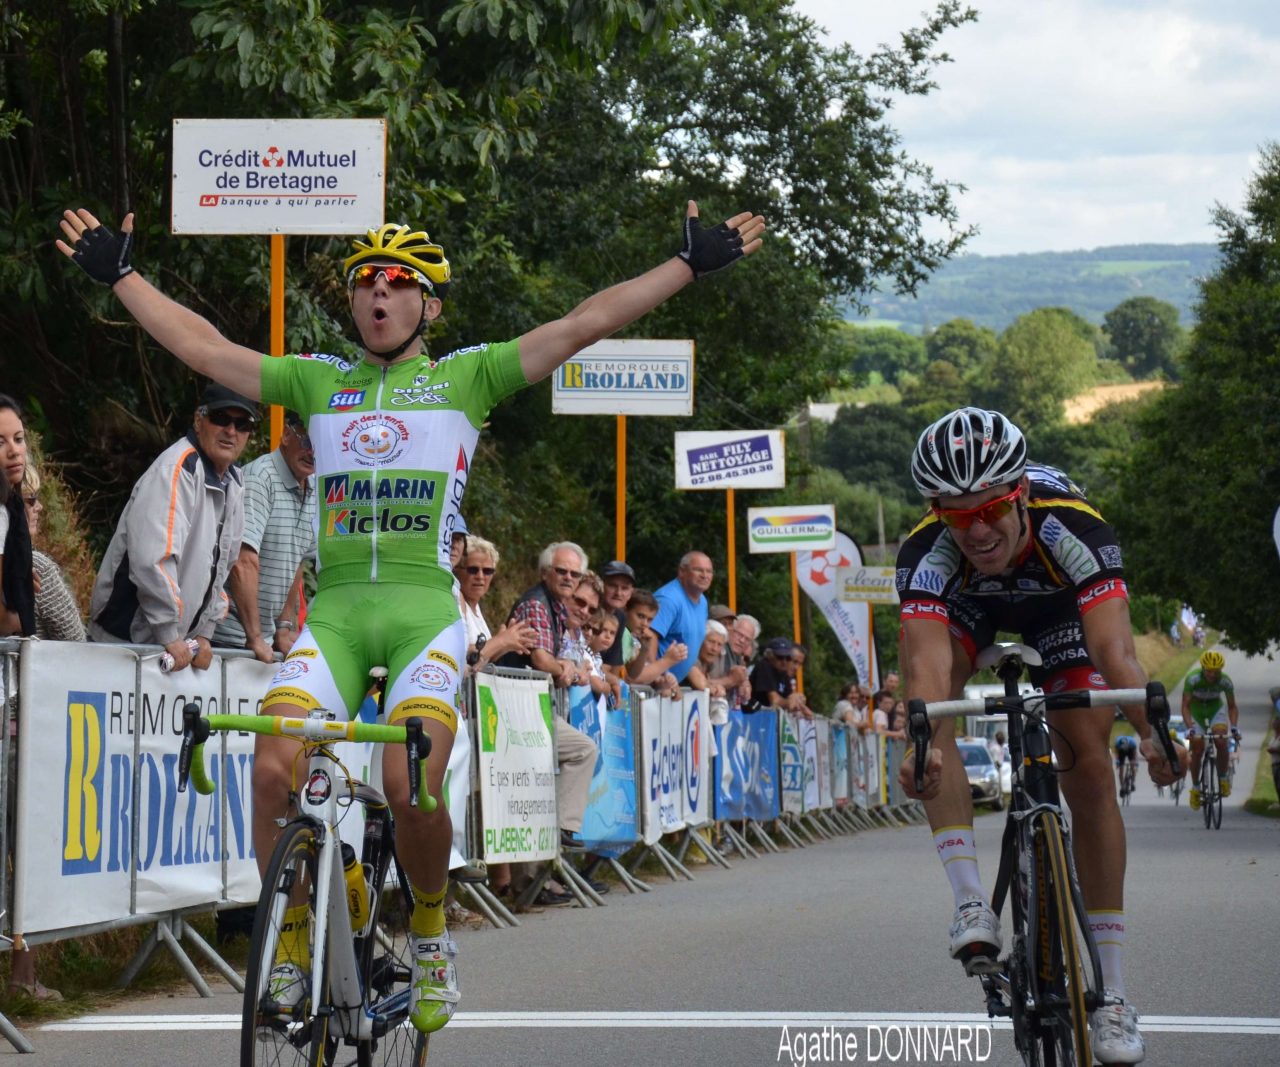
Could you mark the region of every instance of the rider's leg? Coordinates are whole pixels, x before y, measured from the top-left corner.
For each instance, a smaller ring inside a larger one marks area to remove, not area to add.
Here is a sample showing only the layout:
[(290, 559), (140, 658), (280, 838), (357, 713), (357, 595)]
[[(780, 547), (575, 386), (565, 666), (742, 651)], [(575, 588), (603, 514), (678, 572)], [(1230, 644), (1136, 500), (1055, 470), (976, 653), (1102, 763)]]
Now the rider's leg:
[(1217, 751), (1217, 763), (1220, 780), (1225, 780), (1228, 774), (1229, 764), (1229, 748), (1227, 738), (1227, 727), (1223, 725), (1215, 725), (1213, 729), (1215, 746)]
[(1058, 765), (1060, 789), (1072, 813), (1073, 850), (1080, 887), (1100, 951), (1105, 987), (1123, 996), (1124, 901), (1123, 890), (1126, 865), (1126, 846), (1124, 825), (1111, 782), (1107, 744), (1114, 715), (1111, 706), (1049, 713)]
[[(264, 877), (277, 839), (281, 830), (278, 820), (286, 816), (294, 762), (300, 751), (298, 743), (294, 739), (258, 734), (255, 739), (252, 785), (253, 802), (252, 837), (260, 876)], [(297, 717), (307, 714), (295, 705), (278, 704), (270, 708), (270, 714)]]
[(1190, 754), (1190, 780), (1194, 788), (1199, 780), (1201, 762), (1204, 752), (1204, 740), (1198, 732), (1188, 739)]

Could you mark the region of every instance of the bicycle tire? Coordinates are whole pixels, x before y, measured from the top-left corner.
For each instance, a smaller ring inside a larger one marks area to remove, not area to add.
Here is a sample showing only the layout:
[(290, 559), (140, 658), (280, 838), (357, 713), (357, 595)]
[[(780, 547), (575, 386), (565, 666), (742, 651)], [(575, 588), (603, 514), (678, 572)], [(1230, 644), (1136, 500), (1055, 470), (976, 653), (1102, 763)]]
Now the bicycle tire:
[(1052, 975), (1041, 994), (1040, 1031), (1042, 1058), (1045, 1067), (1089, 1067), (1092, 1063), (1088, 1029), (1087, 986), (1081, 961), (1080, 944), (1071, 883), (1071, 870), (1061, 825), (1055, 816), (1042, 816), (1037, 820), (1036, 832), (1044, 847), (1042, 852), (1045, 915), (1048, 927), (1049, 955), (1040, 965)]
[(389, 813), (384, 809), (380, 814), (370, 810), (367, 822), (380, 817), (381, 833), (375, 843), (366, 830), (365, 862), (373, 865), (375, 890), (370, 895), (370, 917), (365, 934), (357, 939), (357, 957), (367, 1005), (371, 1013), (388, 1017), (391, 1023), (386, 1032), (357, 1046), (356, 1067), (426, 1067), (429, 1036), (416, 1031), (408, 1021), (412, 993), (410, 978), (412, 968), (409, 923), (410, 906), (394, 855), (394, 830)]
[[(319, 998), (312, 989), (288, 1021), (273, 1012), (269, 1020), (261, 1012), (267, 978), (277, 961), (277, 947), (281, 936), (279, 918), (299, 878), (305, 879), (313, 948), (315, 931), (315, 896), (317, 865), (322, 843), (320, 831), (309, 821), (296, 819), (285, 826), (276, 844), (264, 878), (251, 937), (242, 1014), (241, 1067), (331, 1067), (338, 1042), (329, 1032), (330, 1013), (319, 1002), (327, 996), (327, 973), (321, 976)], [(301, 969), (310, 974), (309, 963)]]
[[(1217, 777), (1216, 754), (1215, 746), (1210, 743), (1206, 743), (1202, 756), (1200, 781), (1201, 793), (1201, 807), (1205, 828), (1210, 830), (1213, 825), (1213, 815), (1215, 799), (1217, 792)], [(1220, 826), (1220, 814), (1218, 820)]]

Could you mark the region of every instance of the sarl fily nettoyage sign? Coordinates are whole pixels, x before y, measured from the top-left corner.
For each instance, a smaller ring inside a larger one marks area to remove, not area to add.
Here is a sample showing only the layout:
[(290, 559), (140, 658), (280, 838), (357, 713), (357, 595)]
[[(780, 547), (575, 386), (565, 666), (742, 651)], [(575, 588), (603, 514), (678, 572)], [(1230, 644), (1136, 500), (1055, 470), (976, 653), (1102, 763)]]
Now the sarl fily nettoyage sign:
[(675, 434), (675, 481), (677, 489), (780, 488), (785, 486), (785, 460), (783, 432), (778, 429), (752, 432), (691, 432)]
[(172, 232), (188, 234), (356, 234), (382, 225), (385, 207), (386, 125), (383, 119), (177, 119), (173, 121)]

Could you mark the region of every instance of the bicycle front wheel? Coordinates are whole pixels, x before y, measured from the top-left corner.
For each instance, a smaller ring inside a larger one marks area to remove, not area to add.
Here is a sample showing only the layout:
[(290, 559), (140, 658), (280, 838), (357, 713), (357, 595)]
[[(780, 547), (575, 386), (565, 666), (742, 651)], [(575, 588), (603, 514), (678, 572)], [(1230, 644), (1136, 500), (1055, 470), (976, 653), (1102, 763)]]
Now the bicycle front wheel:
[[(1213, 828), (1215, 804), (1220, 804), (1218, 793), (1218, 778), (1216, 758), (1216, 752), (1213, 745), (1210, 743), (1205, 746), (1201, 766), (1201, 778), (1202, 810), (1205, 828)], [(1220, 809), (1216, 818), (1219, 826), (1221, 821)]]
[(333, 1061), (337, 1042), (329, 1033), (329, 1013), (319, 1006), (327, 993), (323, 977), (317, 989), (311, 987), (316, 924), (315, 904), (317, 865), (322, 842), (319, 830), (309, 822), (295, 820), (286, 825), (276, 845), (263, 882), (251, 939), (243, 1005), (241, 1067), (328, 1067)]
[(365, 862), (372, 866), (375, 890), (370, 895), (371, 918), (357, 941), (357, 953), (367, 1005), (374, 1019), (375, 1033), (371, 1040), (361, 1042), (357, 1049), (357, 1067), (426, 1067), (429, 1035), (418, 1033), (407, 1019), (412, 1006), (411, 971), (412, 960), (409, 924), (410, 906), (404, 879), (393, 857), (393, 832), (389, 813), (384, 810), (369, 815), (371, 819), (380, 817), (381, 829), (375, 843), (367, 829)]
[(1041, 816), (1036, 824), (1037, 864), (1040, 872), (1038, 897), (1036, 905), (1038, 928), (1032, 935), (1036, 942), (1035, 969), (1040, 987), (1039, 1026), (1042, 1060), (1046, 1067), (1087, 1067), (1092, 1063), (1088, 1031), (1087, 988), (1080, 950), (1081, 939), (1074, 902), (1070, 863), (1061, 824), (1055, 816)]

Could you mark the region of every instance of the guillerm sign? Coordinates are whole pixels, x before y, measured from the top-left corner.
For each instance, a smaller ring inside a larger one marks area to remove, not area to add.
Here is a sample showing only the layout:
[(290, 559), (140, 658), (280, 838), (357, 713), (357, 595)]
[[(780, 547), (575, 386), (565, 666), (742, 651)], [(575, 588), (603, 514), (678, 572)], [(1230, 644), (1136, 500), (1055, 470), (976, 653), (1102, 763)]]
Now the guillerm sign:
[(830, 550), (835, 547), (835, 518), (833, 505), (805, 505), (799, 506), (748, 508), (749, 552), (754, 553), (774, 553)]
[(553, 376), (552, 411), (556, 414), (652, 415), (688, 416), (693, 414), (694, 343), (690, 340), (607, 339), (585, 348), (560, 367)]
[(740, 488), (781, 488), (785, 486), (785, 461), (783, 432), (779, 430), (755, 432), (683, 432), (675, 434), (675, 487), (682, 490)]
[(173, 124), (172, 232), (184, 234), (354, 234), (383, 224), (385, 205), (386, 125), (383, 119), (212, 119), (174, 119)]

